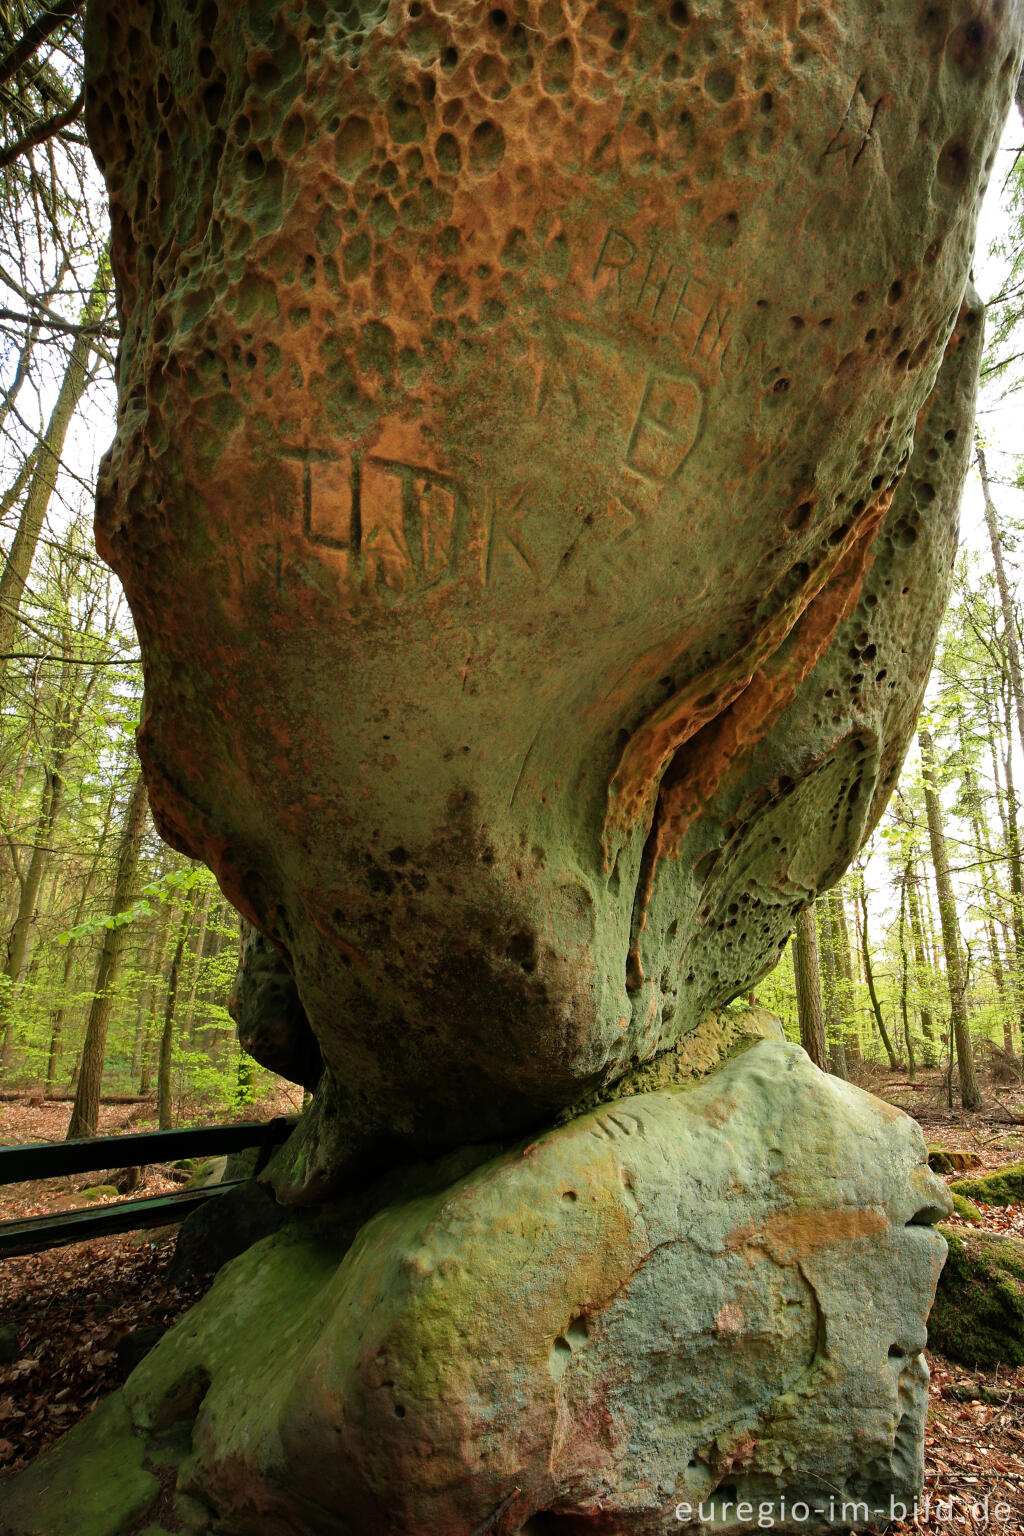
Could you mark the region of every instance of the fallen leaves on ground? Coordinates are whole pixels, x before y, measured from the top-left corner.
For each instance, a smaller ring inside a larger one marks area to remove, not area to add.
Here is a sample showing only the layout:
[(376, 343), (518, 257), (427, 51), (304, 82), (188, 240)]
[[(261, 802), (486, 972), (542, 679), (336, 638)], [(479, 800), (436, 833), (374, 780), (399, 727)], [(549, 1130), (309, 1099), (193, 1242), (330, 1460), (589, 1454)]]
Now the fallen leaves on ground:
[(931, 1373), (929, 1416), (926, 1437), (926, 1485), (915, 1517), (888, 1522), (875, 1529), (891, 1534), (925, 1531), (1018, 1535), (1024, 1531), (1024, 1369), (979, 1372), (965, 1369), (936, 1355), (930, 1357)]
[(164, 1273), (174, 1247), (168, 1228), (148, 1241), (143, 1234), (106, 1238), (0, 1262), (0, 1318), (17, 1328), (17, 1359), (0, 1367), (0, 1466), (10, 1469), (25, 1463), (72, 1426), (100, 1397), (120, 1384), (119, 1348), (126, 1335), (141, 1329), (164, 1330), (206, 1290), (206, 1280), (180, 1288), (169, 1286)]
[(1012, 1236), (1024, 1240), (1024, 1204), (1019, 1203), (1006, 1206), (997, 1206), (985, 1204), (971, 1199), (982, 1218), (981, 1222), (967, 1221), (955, 1214), (949, 1220), (948, 1225), (974, 1231), (981, 1230), (995, 1232), (1004, 1236)]
[[(140, 1329), (165, 1329), (204, 1292), (206, 1282), (179, 1289), (169, 1285), (165, 1276), (177, 1228), (164, 1228), (147, 1237), (139, 1233), (96, 1239), (32, 1255), (0, 1260), (0, 1327), (13, 1323), (17, 1333), (17, 1358), (0, 1366), (0, 1467), (10, 1470), (24, 1464), (76, 1422), (102, 1396), (120, 1383), (122, 1340)], [(0, 1186), (0, 1221), (120, 1203), (112, 1198), (84, 1201), (80, 1192), (107, 1182), (117, 1170), (97, 1170), (72, 1176)], [(0, 1101), (0, 1141), (9, 1145), (63, 1140), (70, 1120), (71, 1103)], [(154, 1101), (101, 1106), (99, 1134), (111, 1135), (155, 1128), (156, 1108)], [(208, 1116), (208, 1123), (267, 1119), (296, 1112), (295, 1090), (283, 1084), (281, 1091), (241, 1110)], [(146, 1167), (128, 1199), (137, 1199), (181, 1189), (167, 1168)], [(121, 1167), (131, 1166), (130, 1142)]]

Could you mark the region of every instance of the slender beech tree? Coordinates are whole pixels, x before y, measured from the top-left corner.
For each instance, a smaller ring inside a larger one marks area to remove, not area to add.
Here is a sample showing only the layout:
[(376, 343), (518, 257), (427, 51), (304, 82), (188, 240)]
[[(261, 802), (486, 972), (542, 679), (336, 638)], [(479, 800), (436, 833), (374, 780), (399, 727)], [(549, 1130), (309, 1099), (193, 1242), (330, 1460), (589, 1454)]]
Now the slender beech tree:
[(186, 1010), (186, 1028), (190, 1039), (194, 1039), (196, 1032), (196, 1008), (198, 985), (202, 967), (213, 894), (213, 887), (208, 885), (203, 896), (199, 912), (199, 921), (194, 946), (194, 954)]
[[(18, 631), (23, 596), (45, 517), (56, 486), (65, 442), (71, 422), (88, 384), (93, 335), (84, 327), (75, 338), (58, 397), (40, 443), (28, 489), (23, 502), (16, 531), (0, 577), (0, 682), (1, 686)], [(112, 280), (108, 251), (103, 251), (84, 313), (85, 324), (99, 320), (107, 308)]]
[[(67, 1138), (91, 1137), (97, 1134), (107, 1032), (116, 980), (125, 936), (125, 924), (114, 921), (104, 931), (86, 1032), (80, 1062), (77, 1087)], [(130, 905), (144, 832), (148, 803), (145, 782), (140, 771), (135, 781), (129, 800), (118, 849), (112, 904), (112, 919), (124, 913)]]
[(978, 1109), (982, 1101), (975, 1067), (973, 1046), (966, 1011), (966, 983), (961, 956), (959, 931), (934, 764), (934, 747), (931, 735), (926, 727), (920, 726), (918, 732), (922, 758), (923, 781), (933, 866), (935, 875), (949, 995), (951, 1024), (955, 1042), (962, 1104), (965, 1109)]
[(15, 992), (26, 970), (32, 929), (37, 916), (37, 905), (43, 880), (51, 864), (53, 836), (64, 798), (66, 783), (64, 772), (67, 756), (78, 734), (96, 679), (96, 673), (86, 674), (83, 688), (80, 675), (71, 660), (65, 660), (54, 699), (51, 735), (42, 763), (43, 782), (33, 840), (27, 865), (23, 865), (13, 838), (8, 838), (10, 854), (19, 889), (16, 913), (8, 942), (3, 974), (7, 981), (0, 1003), (0, 1076), (7, 1075), (14, 1036), (11, 1013)]
[(1004, 1049), (1010, 1054), (1014, 1053), (1013, 1019), (1016, 1014), (1019, 1034), (1024, 1035), (1024, 1003), (1014, 975), (1008, 980), (1004, 970), (996, 923), (997, 904), (991, 871), (992, 855), (984, 808), (969, 755), (966, 728), (962, 710), (958, 707), (957, 712), (965, 806), (972, 836), (973, 849), (978, 868), (982, 895), (982, 921), (988, 944), (991, 971), (1000, 1005)]
[(844, 1034), (844, 1052), (847, 1062), (860, 1062), (863, 1058), (855, 1002), (855, 986), (853, 964), (843, 889), (840, 884), (828, 893), (828, 911), (832, 936), (832, 949), (836, 970), (837, 1003)]
[(142, 1044), (138, 1091), (141, 1097), (148, 1097), (152, 1090), (152, 1047), (156, 1029), (159, 983), (164, 973), (171, 940), (169, 907), (165, 905), (161, 921), (158, 945), (159, 961), (151, 973), (150, 991), (145, 1032)]
[(819, 954), (823, 976), (823, 997), (825, 1009), (826, 1032), (832, 1073), (847, 1081), (849, 1076), (845, 1047), (845, 1029), (839, 1001), (839, 986), (828, 898), (823, 894), (815, 904), (815, 912)]
[(175, 1010), (185, 947), (193, 915), (193, 906), (187, 894), (183, 897), (182, 912), (178, 927), (168, 983), (159, 1053), (158, 1080), (158, 1106), (159, 1128), (164, 1131), (173, 1128), (172, 1092), (171, 1077), (172, 1068)]
[(910, 933), (915, 962), (917, 1007), (922, 1035), (926, 1045), (925, 1060), (927, 1065), (934, 1065), (936, 1030), (928, 998), (929, 970), (926, 959), (924, 937), (920, 914), (918, 894), (918, 879), (915, 859), (911, 855), (906, 862), (904, 877)]
[(801, 1044), (814, 1063), (824, 1071), (829, 1069), (822, 1003), (821, 987), (813, 907), (806, 907), (797, 916), (793, 951)]
[[(76, 949), (76, 940), (71, 936), (67, 941), (64, 961), (57, 1001), (51, 1016), (51, 1029), (46, 1072), (45, 1091), (48, 1096), (53, 1091), (63, 1043), (63, 1031), (68, 1005), (68, 995)], [(103, 818), (100, 833), (89, 868), (82, 884), (71, 927), (77, 927), (81, 921), (94, 883), (109, 835), (116, 790), (112, 788)]]
[(873, 1017), (892, 1069), (898, 1070), (901, 1064), (888, 1031), (877, 991), (870, 948), (867, 894), (863, 867), (857, 869), (858, 878), (857, 889), (859, 912), (858, 932), (861, 945), (861, 958)]
[(1003, 620), (1003, 636), (1006, 650), (1007, 664), (1018, 731), (1018, 744), (1024, 752), (1024, 685), (1013, 600), (1004, 565), (1002, 541), (993, 500), (985, 455), (980, 439), (976, 434), (975, 444), (977, 461), (982, 485), (986, 526), (989, 536)]
[(907, 892), (905, 883), (901, 889), (901, 895), (898, 928), (898, 944), (900, 959), (900, 1008), (904, 1039), (907, 1052), (909, 1080), (914, 1081), (916, 1077), (916, 1058), (908, 1011), (908, 983), (910, 966), (906, 940), (906, 922)]

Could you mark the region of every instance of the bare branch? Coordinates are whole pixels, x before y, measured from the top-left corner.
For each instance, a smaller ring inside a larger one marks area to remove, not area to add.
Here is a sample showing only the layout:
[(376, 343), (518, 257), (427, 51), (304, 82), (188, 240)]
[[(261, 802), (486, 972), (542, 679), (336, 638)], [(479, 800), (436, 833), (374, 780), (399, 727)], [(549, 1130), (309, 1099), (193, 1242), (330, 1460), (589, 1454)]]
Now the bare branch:
[(43, 11), (25, 31), (19, 40), (0, 61), (0, 84), (10, 79), (30, 60), (40, 47), (56, 30), (79, 14), (84, 6), (84, 0), (57, 0), (48, 10)]
[(74, 120), (81, 113), (84, 103), (84, 93), (80, 93), (68, 108), (52, 117), (37, 122), (34, 127), (13, 143), (0, 151), (0, 169), (4, 169), (29, 150), (56, 136)]

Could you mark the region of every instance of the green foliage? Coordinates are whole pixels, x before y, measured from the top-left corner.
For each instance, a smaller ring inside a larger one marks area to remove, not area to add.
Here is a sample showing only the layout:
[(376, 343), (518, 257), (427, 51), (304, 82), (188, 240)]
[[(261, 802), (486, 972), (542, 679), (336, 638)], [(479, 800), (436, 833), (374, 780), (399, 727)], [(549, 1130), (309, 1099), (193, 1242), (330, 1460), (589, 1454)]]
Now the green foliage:
[(75, 940), (89, 937), (104, 929), (114, 929), (153, 915), (152, 901), (167, 902), (176, 896), (189, 893), (207, 877), (209, 872), (196, 866), (185, 869), (174, 869), (143, 887), (140, 896), (130, 907), (118, 913), (98, 914), (55, 936), (57, 943), (64, 946)]
[(1017, 153), (1003, 184), (1001, 202), (1006, 215), (1002, 234), (993, 242), (992, 253), (1002, 264), (1002, 281), (1000, 289), (989, 301), (986, 328), (985, 378), (992, 383), (997, 383), (1011, 392), (1020, 388), (1024, 373), (1020, 366), (1022, 344), (1021, 333), (1024, 328), (1024, 157)]

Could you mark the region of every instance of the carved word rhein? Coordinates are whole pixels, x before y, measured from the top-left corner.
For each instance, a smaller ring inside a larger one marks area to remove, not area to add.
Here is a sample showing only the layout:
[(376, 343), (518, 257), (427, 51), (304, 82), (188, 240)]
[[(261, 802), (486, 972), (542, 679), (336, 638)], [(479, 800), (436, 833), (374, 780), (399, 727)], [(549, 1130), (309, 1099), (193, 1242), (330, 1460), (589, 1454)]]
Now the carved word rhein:
[(683, 255), (655, 239), (648, 247), (637, 243), (622, 231), (611, 225), (605, 234), (591, 276), (607, 302), (610, 298), (621, 313), (660, 328), (680, 341), (679, 357), (716, 369), (726, 378), (741, 373), (751, 348), (747, 337), (736, 328), (734, 316), (725, 294), (694, 275)]

